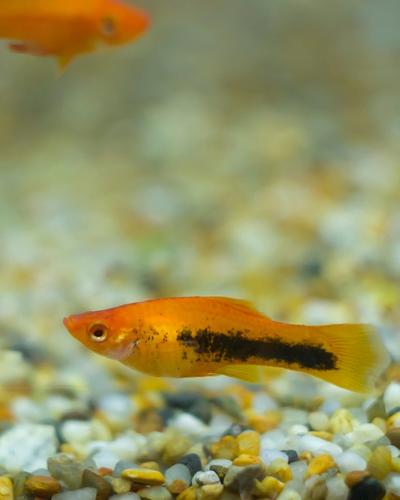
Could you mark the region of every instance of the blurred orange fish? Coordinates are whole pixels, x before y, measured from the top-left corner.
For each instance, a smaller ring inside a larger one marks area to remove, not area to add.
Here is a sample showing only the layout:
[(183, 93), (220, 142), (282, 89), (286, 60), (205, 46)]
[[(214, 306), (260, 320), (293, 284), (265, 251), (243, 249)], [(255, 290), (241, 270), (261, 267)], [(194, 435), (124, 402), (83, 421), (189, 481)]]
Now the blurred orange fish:
[(113, 46), (130, 42), (140, 35), (149, 26), (149, 16), (141, 10), (117, 0), (0, 0), (0, 38), (12, 41), (10, 45), (11, 50), (22, 53), (44, 56), (53, 56), (57, 58), (60, 68), (64, 69), (75, 56), (93, 51), (101, 45)]
[(377, 332), (367, 325), (359, 324), (346, 324), (311, 326), (286, 324), (274, 321), (257, 311), (248, 303), (240, 300), (220, 297), (187, 297), (183, 298), (167, 298), (129, 304), (101, 311), (83, 313), (65, 318), (64, 324), (71, 334), (90, 349), (101, 355), (118, 360), (126, 365), (151, 375), (175, 377), (193, 377), (224, 374), (252, 382), (263, 382), (263, 372), (259, 366), (281, 367), (304, 372), (350, 390), (367, 392), (373, 388), (375, 381), (388, 364), (388, 355)]

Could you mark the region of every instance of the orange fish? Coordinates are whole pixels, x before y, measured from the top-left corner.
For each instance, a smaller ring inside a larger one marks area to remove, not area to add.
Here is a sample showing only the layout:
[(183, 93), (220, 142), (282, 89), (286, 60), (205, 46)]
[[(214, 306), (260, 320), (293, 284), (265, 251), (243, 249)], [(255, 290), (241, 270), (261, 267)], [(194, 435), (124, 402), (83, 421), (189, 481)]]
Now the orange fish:
[(113, 46), (129, 42), (142, 33), (149, 26), (149, 19), (147, 14), (141, 10), (117, 0), (0, 0), (0, 38), (13, 41), (10, 45), (11, 50), (22, 53), (45, 56), (53, 56), (57, 58), (60, 68), (64, 69), (73, 58), (79, 54), (91, 52), (101, 45)]
[(251, 382), (262, 382), (262, 366), (280, 367), (304, 372), (350, 390), (366, 392), (372, 389), (376, 380), (388, 364), (388, 355), (377, 333), (370, 326), (361, 324), (346, 324), (311, 326), (287, 324), (275, 321), (257, 311), (248, 303), (240, 300), (220, 297), (187, 297), (158, 299), (124, 305), (110, 309), (73, 315), (64, 319), (64, 324), (71, 334), (91, 350), (104, 356), (117, 360), (130, 367), (155, 376), (182, 377), (194, 377), (225, 374)]

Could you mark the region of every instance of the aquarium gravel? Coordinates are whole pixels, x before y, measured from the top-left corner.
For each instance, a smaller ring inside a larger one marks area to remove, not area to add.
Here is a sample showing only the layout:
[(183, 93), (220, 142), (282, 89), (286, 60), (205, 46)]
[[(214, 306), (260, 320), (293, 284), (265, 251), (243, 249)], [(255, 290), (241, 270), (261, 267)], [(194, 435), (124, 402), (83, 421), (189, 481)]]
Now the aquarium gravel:
[[(400, 244), (399, 91), (400, 5), (396, 2), (291, 0), (145, 1), (154, 27), (131, 47), (80, 58), (58, 79), (49, 60), (0, 52), (0, 500), (254, 500), (400, 500)], [(255, 385), (225, 377), (179, 380), (148, 377), (91, 353), (71, 338), (61, 323), (66, 315), (152, 298), (190, 295), (223, 295), (246, 299), (276, 320), (303, 324), (365, 322), (376, 326), (394, 361), (372, 395), (355, 394), (295, 372), (267, 369), (264, 383)]]

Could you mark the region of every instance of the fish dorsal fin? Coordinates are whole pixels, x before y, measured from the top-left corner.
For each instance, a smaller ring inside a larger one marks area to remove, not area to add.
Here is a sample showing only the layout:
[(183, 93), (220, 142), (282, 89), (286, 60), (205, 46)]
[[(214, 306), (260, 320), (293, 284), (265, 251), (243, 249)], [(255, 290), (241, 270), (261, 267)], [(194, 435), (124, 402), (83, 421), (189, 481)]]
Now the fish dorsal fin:
[(240, 379), (241, 380), (252, 383), (259, 383), (263, 381), (262, 367), (255, 365), (228, 365), (220, 368), (216, 373), (219, 375), (224, 375)]
[(264, 318), (271, 319), (267, 315), (260, 312), (256, 308), (251, 302), (241, 299), (232, 298), (228, 297), (212, 297), (222, 303), (227, 304), (236, 308), (237, 309), (257, 317)]

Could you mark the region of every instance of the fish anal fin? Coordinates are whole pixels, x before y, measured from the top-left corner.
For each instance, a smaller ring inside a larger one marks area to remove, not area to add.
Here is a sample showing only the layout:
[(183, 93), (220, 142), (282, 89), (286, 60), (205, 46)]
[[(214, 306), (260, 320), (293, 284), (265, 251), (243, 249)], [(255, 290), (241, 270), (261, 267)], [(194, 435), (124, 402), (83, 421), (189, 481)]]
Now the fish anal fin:
[(59, 72), (60, 76), (66, 69), (71, 62), (74, 56), (70, 54), (62, 54), (57, 57), (57, 60)]
[(261, 318), (271, 319), (266, 315), (258, 311), (254, 305), (250, 302), (245, 300), (227, 297), (212, 297), (212, 299), (216, 300), (222, 303), (235, 307), (235, 308), (248, 313), (254, 316), (263, 317)]
[(263, 378), (262, 373), (262, 367), (255, 365), (227, 365), (221, 368), (215, 372), (219, 375), (224, 375), (240, 379), (241, 380), (252, 383), (258, 383), (262, 382)]

